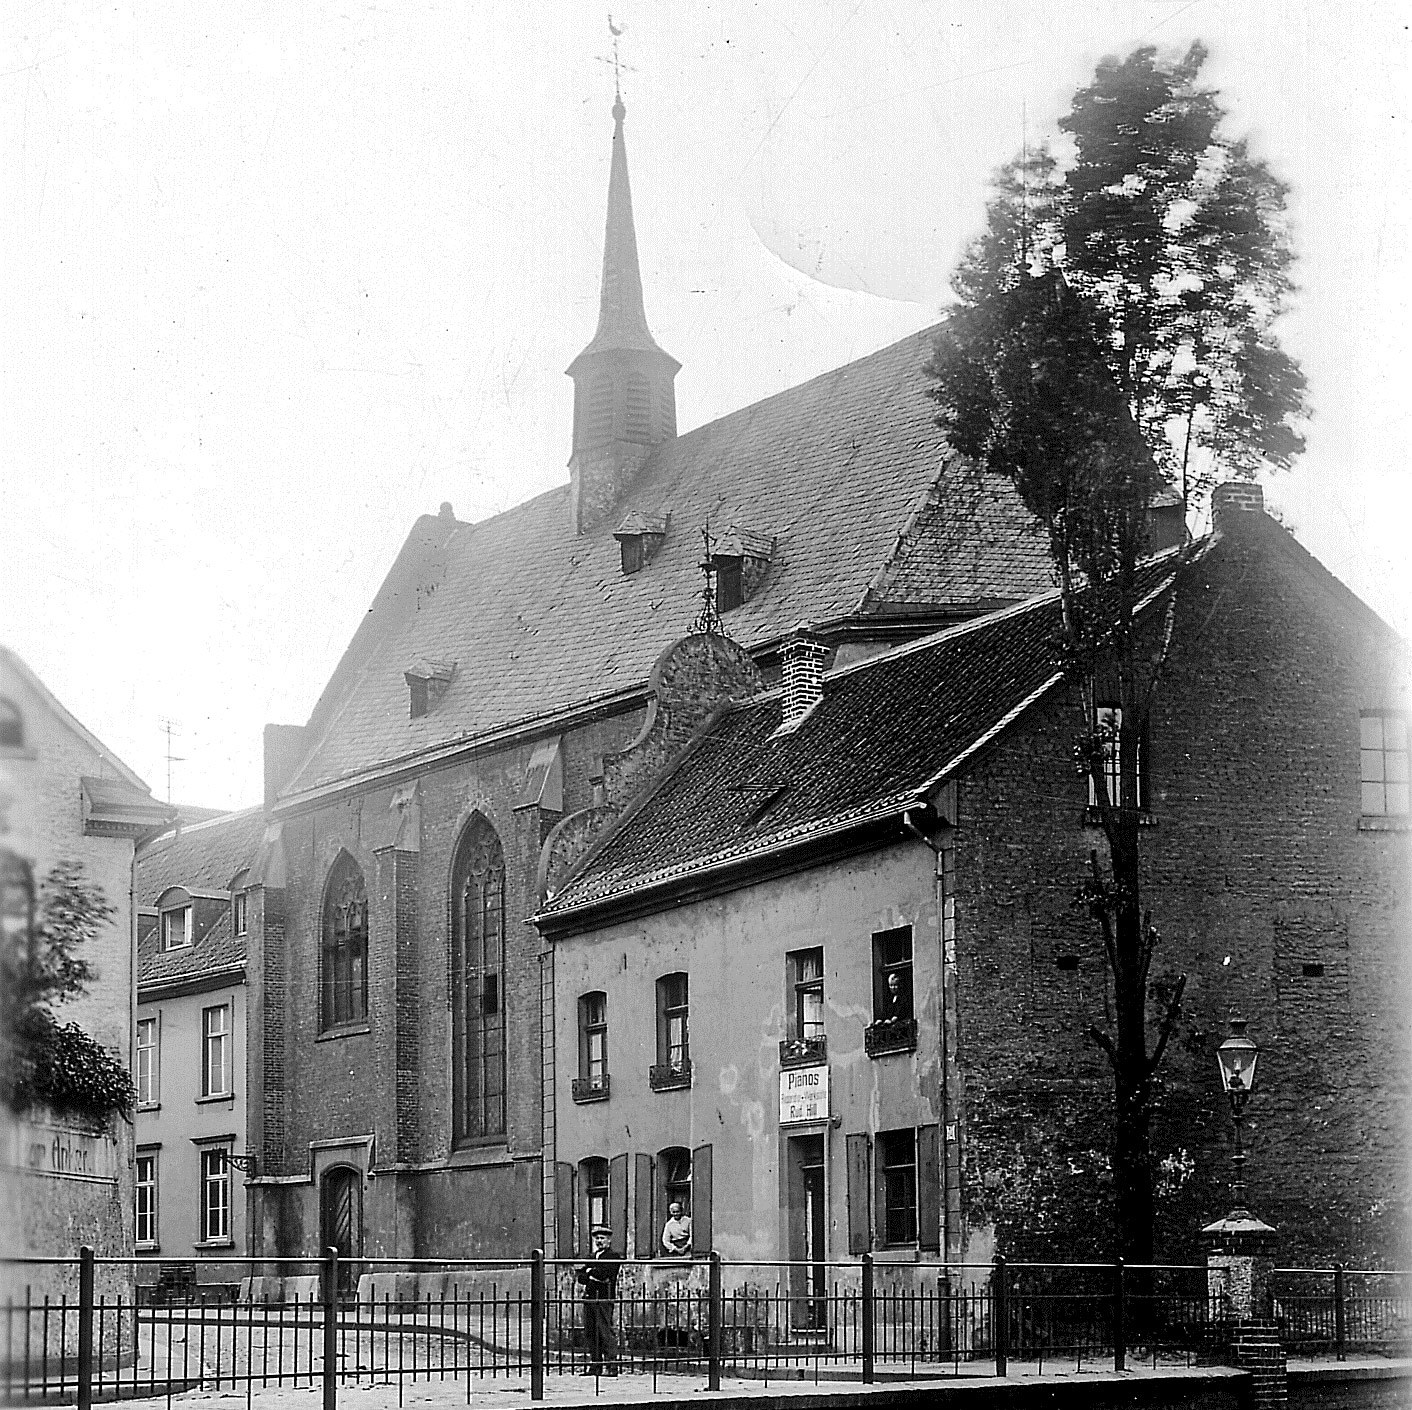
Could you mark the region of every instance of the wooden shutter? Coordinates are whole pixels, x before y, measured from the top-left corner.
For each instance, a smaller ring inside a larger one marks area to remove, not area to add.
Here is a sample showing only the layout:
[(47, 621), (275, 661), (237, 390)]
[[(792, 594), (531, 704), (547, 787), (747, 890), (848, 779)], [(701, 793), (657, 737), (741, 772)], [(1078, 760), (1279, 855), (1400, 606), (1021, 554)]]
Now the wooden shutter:
[(851, 1255), (870, 1251), (870, 1137), (865, 1133), (846, 1135), (847, 1196), (848, 1210), (848, 1248)]
[(574, 1170), (571, 1164), (559, 1161), (555, 1166), (554, 1191), (556, 1250), (559, 1257), (571, 1257), (574, 1250)]
[(704, 1255), (709, 1253), (713, 1246), (712, 1209), (712, 1145), (706, 1144), (692, 1150), (692, 1255)]
[(628, 1155), (624, 1153), (614, 1157), (609, 1161), (608, 1170), (609, 1183), (608, 1202), (612, 1232), (610, 1243), (611, 1251), (619, 1257), (626, 1257), (627, 1244), (628, 1196)]
[(635, 1257), (642, 1259), (653, 1257), (657, 1251), (654, 1240), (653, 1219), (654, 1189), (654, 1162), (651, 1154), (637, 1153), (634, 1159), (634, 1197)]
[(916, 1153), (917, 1165), (918, 1233), (920, 1250), (937, 1252), (941, 1245), (940, 1213), (941, 1209), (941, 1174), (939, 1126), (932, 1124), (918, 1128)]

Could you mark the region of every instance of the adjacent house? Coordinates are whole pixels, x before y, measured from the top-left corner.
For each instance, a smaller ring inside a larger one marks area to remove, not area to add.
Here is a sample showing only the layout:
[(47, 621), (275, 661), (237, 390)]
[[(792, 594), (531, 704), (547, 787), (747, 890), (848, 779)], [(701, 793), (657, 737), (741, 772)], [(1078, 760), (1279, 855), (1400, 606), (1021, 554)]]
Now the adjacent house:
[[(993, 1256), (1111, 1256), (1106, 1185), (1113, 1083), (1085, 1028), (1108, 1017), (1108, 976), (1097, 926), (1073, 900), (1091, 849), (1105, 850), (1071, 751), (1083, 720), (1056, 663), (1058, 596), (1051, 592), (828, 672), (826, 647), (807, 629), (785, 642), (783, 684), (725, 704), (627, 807), (548, 870), (537, 926), (548, 941), (546, 1009), (559, 1248), (584, 1248), (586, 1228), (605, 1215), (625, 1253), (660, 1259), (671, 1204), (689, 1213), (695, 1244), (735, 1260), (803, 1262), (794, 1275), (822, 1300), (831, 1260), (870, 1251), (898, 1277)], [(1237, 1011), (1261, 1046), (1261, 1083), (1250, 1103), (1250, 1206), (1280, 1230), (1283, 1260), (1406, 1259), (1408, 1238), (1409, 872), (1406, 656), (1403, 642), (1266, 514), (1256, 485), (1218, 488), (1215, 534), (1193, 547), (1156, 554), (1140, 587), (1153, 634), (1175, 602), (1170, 649), (1138, 768), (1148, 903), (1162, 934), (1153, 987), (1187, 976), (1185, 1020), (1166, 1058), (1153, 1142), (1161, 1173), (1158, 1248), (1167, 1261), (1191, 1261), (1200, 1228), (1229, 1208), (1229, 1126), (1213, 1051)]]
[[(57, 1004), (54, 1015), (61, 1025), (76, 1024), (125, 1068), (131, 1070), (135, 985), (132, 866), (135, 845), (170, 822), (174, 810), (154, 800), (142, 780), (63, 706), (19, 657), (0, 646), (0, 923), (12, 954), (26, 948), (54, 869), (71, 867), (85, 885), (98, 888), (112, 912), (74, 953), (94, 973), (86, 992)], [(15, 1109), (0, 1101), (3, 1170), (0, 1174), (0, 1245), (8, 1254), (73, 1257), (87, 1243), (103, 1256), (121, 1258), (132, 1254), (132, 1126), (116, 1110), (101, 1116), (55, 1105), (35, 1095)], [(72, 1294), (76, 1286), (71, 1271), (33, 1266), (7, 1269), (1, 1295), (22, 1302), (26, 1285), (36, 1302), (47, 1292)], [(130, 1294), (131, 1270), (121, 1264), (103, 1266), (99, 1285), (110, 1295)]]
[[(243, 1271), (199, 1261), (203, 1255), (244, 1253), (246, 1242), (245, 1192), (247, 1020), (246, 936), (259, 915), (258, 875), (265, 830), (263, 810), (258, 807), (179, 827), (141, 848), (136, 864), (138, 976), (134, 1071), (137, 1090), (134, 1231), (136, 1253), (165, 1260), (143, 1281), (181, 1292), (197, 1281), (237, 1284)], [(165, 1261), (190, 1260), (185, 1267)]]

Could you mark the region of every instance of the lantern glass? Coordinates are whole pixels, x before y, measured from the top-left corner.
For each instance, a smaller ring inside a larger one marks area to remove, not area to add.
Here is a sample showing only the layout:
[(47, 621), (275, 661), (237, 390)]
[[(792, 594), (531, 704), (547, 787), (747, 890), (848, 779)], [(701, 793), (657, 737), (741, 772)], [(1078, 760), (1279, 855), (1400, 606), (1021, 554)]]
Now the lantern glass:
[(1257, 1044), (1245, 1035), (1246, 1021), (1241, 1019), (1231, 1019), (1232, 1034), (1220, 1044), (1217, 1053), (1223, 1089), (1227, 1093), (1249, 1092), (1253, 1088), (1258, 1052)]

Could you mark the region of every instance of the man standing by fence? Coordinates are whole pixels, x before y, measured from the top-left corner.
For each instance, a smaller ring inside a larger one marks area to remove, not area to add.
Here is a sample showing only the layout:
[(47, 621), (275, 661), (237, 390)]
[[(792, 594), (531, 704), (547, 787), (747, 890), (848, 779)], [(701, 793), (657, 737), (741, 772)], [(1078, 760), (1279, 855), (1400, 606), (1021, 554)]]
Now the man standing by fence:
[(591, 1232), (592, 1256), (576, 1273), (576, 1280), (582, 1286), (585, 1337), (589, 1364), (583, 1374), (617, 1375), (614, 1306), (620, 1260), (610, 1249), (611, 1229), (605, 1225), (596, 1225)]

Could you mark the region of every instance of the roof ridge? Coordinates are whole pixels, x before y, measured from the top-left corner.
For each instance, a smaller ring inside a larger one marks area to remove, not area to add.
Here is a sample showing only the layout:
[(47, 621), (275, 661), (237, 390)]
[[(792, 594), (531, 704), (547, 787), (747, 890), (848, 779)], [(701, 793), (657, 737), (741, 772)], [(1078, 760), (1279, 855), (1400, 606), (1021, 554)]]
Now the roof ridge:
[(264, 804), (256, 804), (222, 813), (216, 817), (202, 820), (188, 825), (179, 825), (161, 834), (142, 849), (142, 860), (169, 850), (170, 846), (193, 833), (207, 829), (228, 824), (238, 819), (264, 812)]

